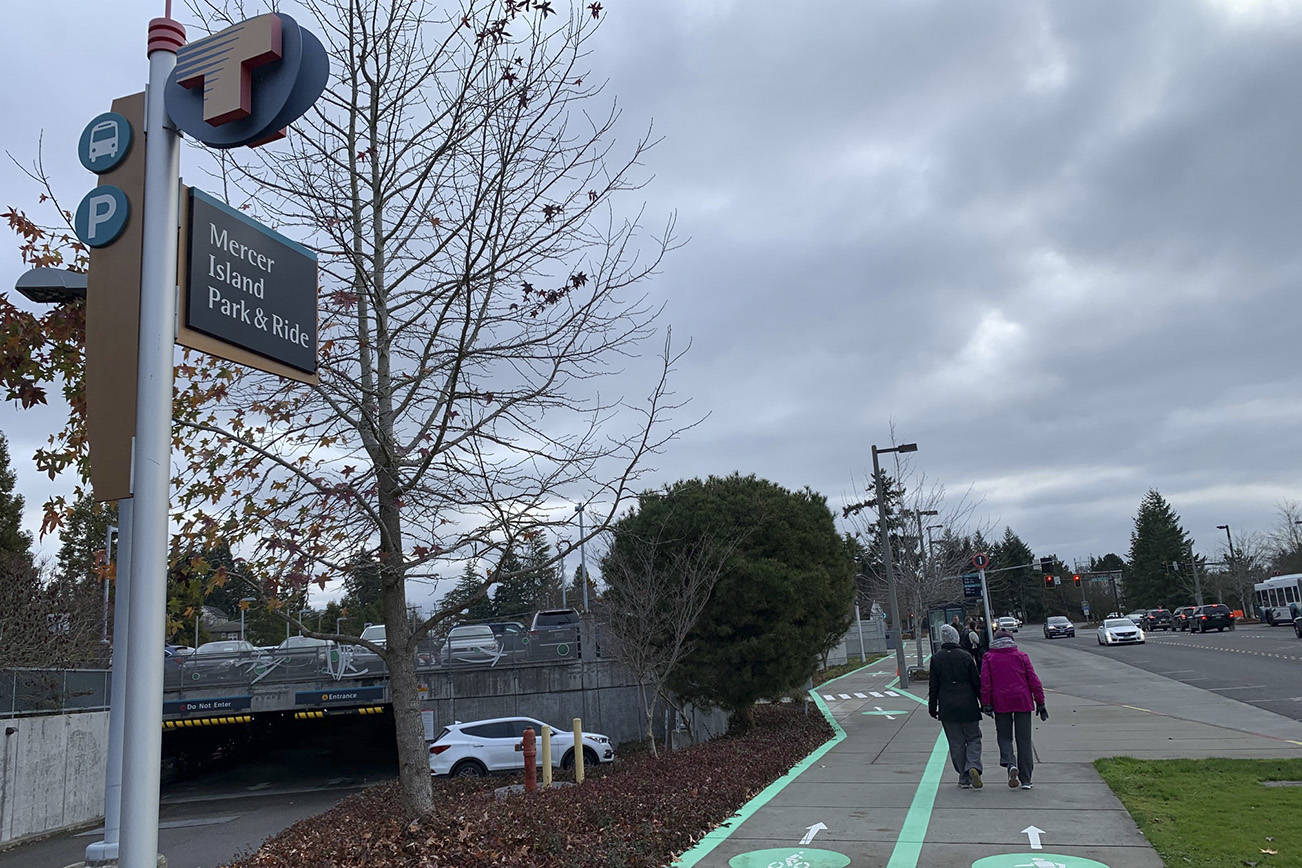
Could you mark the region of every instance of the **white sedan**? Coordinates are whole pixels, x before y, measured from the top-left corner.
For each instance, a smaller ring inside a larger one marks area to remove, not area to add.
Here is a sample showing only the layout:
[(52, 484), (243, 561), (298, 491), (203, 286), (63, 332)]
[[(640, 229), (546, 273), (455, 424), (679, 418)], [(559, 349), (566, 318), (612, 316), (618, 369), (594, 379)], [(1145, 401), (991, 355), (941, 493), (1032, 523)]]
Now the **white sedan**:
[(1141, 628), (1128, 617), (1106, 619), (1098, 629), (1097, 636), (1099, 645), (1140, 644), (1145, 643), (1145, 636)]
[[(523, 758), (516, 746), (521, 743), (524, 729), (532, 727), (535, 733), (537, 749), (536, 763), (542, 765), (541, 735), (543, 723), (535, 719), (516, 717), (452, 723), (429, 745), (429, 760), (431, 772), (437, 775), (466, 776), (482, 776), (490, 772), (523, 770)], [(582, 732), (582, 744), (585, 766), (611, 762), (615, 759), (614, 747), (606, 736), (594, 733)], [(552, 766), (564, 769), (572, 767), (574, 760), (574, 741), (572, 731), (553, 727), (551, 736)]]
[(1010, 632), (1018, 632), (1021, 624), (1015, 617), (1005, 616), (998, 618), (994, 628), (1006, 630)]

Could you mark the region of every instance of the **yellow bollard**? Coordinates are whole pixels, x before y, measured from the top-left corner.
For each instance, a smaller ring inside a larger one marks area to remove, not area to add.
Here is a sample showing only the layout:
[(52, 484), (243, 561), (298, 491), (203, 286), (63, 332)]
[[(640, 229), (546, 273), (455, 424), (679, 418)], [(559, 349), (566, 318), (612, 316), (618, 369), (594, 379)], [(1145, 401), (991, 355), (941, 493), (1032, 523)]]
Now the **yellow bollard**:
[(552, 781), (551, 738), (551, 729), (549, 725), (542, 725), (541, 742), (542, 782), (543, 788), (550, 788)]
[(574, 754), (573, 758), (576, 784), (581, 784), (584, 779), (584, 760), (582, 736), (582, 728), (581, 719), (576, 717), (573, 721)]

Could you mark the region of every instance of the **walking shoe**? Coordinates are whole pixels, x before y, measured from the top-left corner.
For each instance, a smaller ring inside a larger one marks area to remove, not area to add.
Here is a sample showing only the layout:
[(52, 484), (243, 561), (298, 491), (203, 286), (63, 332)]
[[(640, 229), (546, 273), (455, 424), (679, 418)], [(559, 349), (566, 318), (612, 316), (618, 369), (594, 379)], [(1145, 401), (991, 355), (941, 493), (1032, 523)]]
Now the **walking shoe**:
[(983, 788), (983, 783), (980, 772), (975, 769), (969, 770), (969, 775), (972, 787), (978, 789)]
[(1008, 787), (1016, 790), (1020, 784), (1018, 767), (1012, 766), (1008, 768)]
[(1021, 784), (1021, 789), (1026, 790), (1030, 790), (1033, 788), (1033, 784), (1029, 781)]
[(974, 786), (968, 781), (964, 780), (959, 780), (958, 787), (962, 789), (969, 789)]

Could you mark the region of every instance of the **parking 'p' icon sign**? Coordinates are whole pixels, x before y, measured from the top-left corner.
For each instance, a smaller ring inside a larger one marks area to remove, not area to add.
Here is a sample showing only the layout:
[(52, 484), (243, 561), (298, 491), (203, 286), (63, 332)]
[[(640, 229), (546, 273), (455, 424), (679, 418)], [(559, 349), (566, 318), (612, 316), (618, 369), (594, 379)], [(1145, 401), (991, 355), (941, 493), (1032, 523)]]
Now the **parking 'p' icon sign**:
[(92, 190), (83, 198), (74, 215), (74, 229), (79, 239), (90, 248), (102, 248), (118, 238), (127, 224), (130, 213), (130, 205), (124, 192), (116, 186), (102, 185)]
[(94, 118), (84, 129), (79, 140), (78, 155), (83, 166), (90, 171), (99, 174), (107, 172), (119, 165), (129, 152), (132, 142), (132, 127), (125, 117), (115, 112), (106, 112)]

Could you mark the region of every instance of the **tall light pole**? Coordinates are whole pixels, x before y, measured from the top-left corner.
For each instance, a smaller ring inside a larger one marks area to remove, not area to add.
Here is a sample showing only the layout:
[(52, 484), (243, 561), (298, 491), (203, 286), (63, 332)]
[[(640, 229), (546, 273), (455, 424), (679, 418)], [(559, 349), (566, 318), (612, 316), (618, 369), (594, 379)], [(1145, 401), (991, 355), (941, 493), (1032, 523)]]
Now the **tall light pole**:
[[(923, 574), (930, 567), (930, 547), (923, 551), (924, 542), (923, 537), (922, 516), (935, 516), (939, 514), (937, 510), (913, 510), (917, 522), (920, 554), (920, 558), (923, 558)], [(922, 614), (920, 610), (917, 615), (918, 619), (915, 623), (915, 638), (917, 649), (917, 662), (920, 669), (923, 665), (923, 657), (920, 632)], [(920, 593), (917, 601), (919, 610), (923, 601)], [(919, 579), (919, 589), (923, 588), (922, 577), (920, 574)]]
[[(105, 816), (103, 838), (88, 845), (85, 854), (87, 862), (115, 862), (118, 857), (121, 820), (124, 737), (129, 639), (130, 582), (133, 523), (133, 499), (128, 497), (117, 501), (119, 526), (109, 528), (106, 539), (106, 568), (111, 557), (113, 532), (118, 534), (116, 593), (113, 603), (114, 627), (112, 642), (108, 738), (105, 787)], [(65, 304), (85, 300), (87, 290), (87, 275), (56, 268), (42, 267), (29, 270), (18, 278), (14, 289), (33, 302), (43, 304)], [(105, 585), (102, 642), (107, 640), (108, 582), (106, 577)]]
[(896, 632), (896, 655), (901, 687), (908, 683), (907, 665), (905, 659), (902, 632), (902, 624), (900, 620), (892, 551), (886, 519), (886, 495), (880, 469), (878, 455), (886, 453), (908, 453), (917, 451), (917, 443), (910, 443), (880, 450), (874, 443), (871, 449), (876, 497), (879, 516), (879, 527), (878, 531), (888, 586), (890, 613)]
[(588, 575), (586, 569), (584, 514), (586, 504), (579, 504), (575, 506), (575, 511), (579, 517), (579, 524), (582, 583), (582, 605), (585, 613), (589, 610), (588, 589)]
[(245, 615), (247, 608), (247, 604), (257, 602), (257, 598), (253, 597), (240, 598), (240, 637), (241, 641), (245, 641)]
[[(1242, 585), (1242, 573), (1237, 569), (1239, 562), (1235, 554), (1233, 544), (1230, 527), (1228, 523), (1224, 525), (1218, 525), (1216, 529), (1221, 529), (1226, 532), (1227, 542), (1230, 562), (1232, 571), (1239, 574), (1240, 581)], [(1201, 598), (1197, 601), (1201, 604)], [(1254, 606), (1256, 601), (1254, 600)]]

